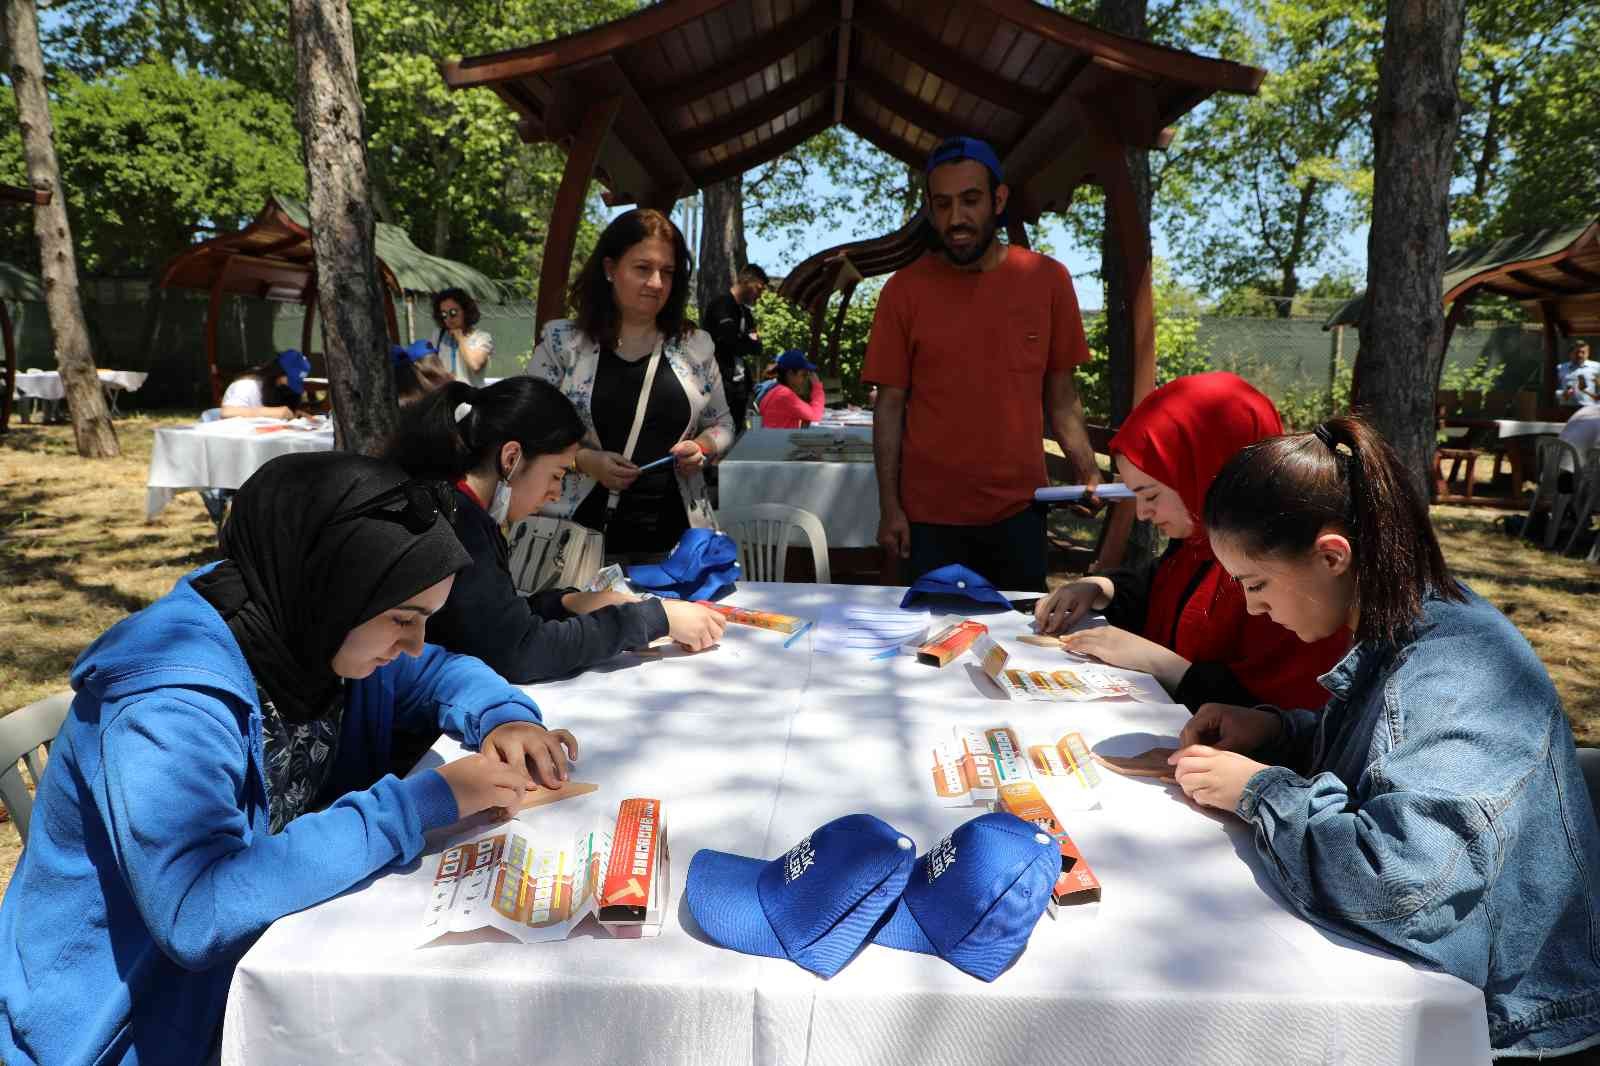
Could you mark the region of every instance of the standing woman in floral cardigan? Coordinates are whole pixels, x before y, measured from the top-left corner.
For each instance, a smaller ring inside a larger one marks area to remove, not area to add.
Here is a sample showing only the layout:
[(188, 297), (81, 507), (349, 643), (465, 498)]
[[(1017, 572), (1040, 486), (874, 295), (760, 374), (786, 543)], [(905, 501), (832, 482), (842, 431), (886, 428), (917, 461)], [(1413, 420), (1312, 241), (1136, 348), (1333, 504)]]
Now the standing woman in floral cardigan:
[[(703, 467), (732, 445), (733, 424), (710, 337), (685, 318), (692, 264), (686, 242), (677, 227), (658, 210), (640, 209), (622, 214), (607, 227), (572, 288), (577, 319), (553, 321), (545, 329), (527, 372), (552, 383), (575, 402), (587, 432), (575, 462), (578, 476), (567, 478), (560, 499), (544, 508), (545, 514), (569, 518), (606, 533), (608, 554), (667, 553), (689, 526), (709, 526), (712, 518), (704, 504)], [(676, 461), (644, 472), (640, 467), (671, 455)], [(640, 424), (631, 454), (627, 445), (637, 420)]]

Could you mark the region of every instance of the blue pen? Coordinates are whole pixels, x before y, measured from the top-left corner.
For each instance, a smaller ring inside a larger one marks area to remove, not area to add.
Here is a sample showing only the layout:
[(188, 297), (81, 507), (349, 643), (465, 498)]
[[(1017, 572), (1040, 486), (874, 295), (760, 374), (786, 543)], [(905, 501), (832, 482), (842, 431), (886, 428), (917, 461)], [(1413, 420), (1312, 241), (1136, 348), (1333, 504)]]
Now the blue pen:
[(790, 647), (795, 643), (812, 627), (813, 623), (808, 620), (803, 626), (794, 633), (784, 642), (783, 647), (786, 649)]
[(870, 658), (874, 661), (892, 658), (900, 654), (901, 648), (896, 646), (876, 654)]
[(676, 457), (670, 454), (662, 458), (639, 467), (641, 473), (674, 461)]

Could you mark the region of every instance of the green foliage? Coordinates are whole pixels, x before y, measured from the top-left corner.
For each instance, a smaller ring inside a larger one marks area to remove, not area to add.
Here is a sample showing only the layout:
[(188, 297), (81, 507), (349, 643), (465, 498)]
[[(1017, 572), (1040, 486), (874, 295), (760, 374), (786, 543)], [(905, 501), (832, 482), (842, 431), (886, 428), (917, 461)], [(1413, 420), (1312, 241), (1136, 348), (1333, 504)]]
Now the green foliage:
[[(303, 196), (304, 178), (291, 111), (282, 101), (229, 80), (176, 68), (164, 59), (150, 59), (124, 70), (88, 79), (64, 72), (55, 81), (52, 105), (57, 147), (81, 269), (90, 274), (147, 275), (197, 239), (237, 228), (254, 216), (271, 191)], [(9, 182), (26, 184), (14, 95), (0, 93), (0, 168)], [(26, 212), (8, 212), (2, 221), (14, 247), (34, 248)]]
[[(838, 350), (838, 372), (846, 399), (859, 404), (866, 402), (867, 390), (862, 384), (861, 375), (874, 314), (884, 279), (869, 279), (858, 287), (846, 312)], [(754, 308), (768, 361), (791, 347), (806, 350), (810, 346), (811, 324), (809, 316), (793, 303), (768, 290)], [(836, 293), (831, 298), (824, 322), (822, 345), (825, 355), (840, 296)], [(823, 364), (824, 375), (831, 375), (831, 368)]]

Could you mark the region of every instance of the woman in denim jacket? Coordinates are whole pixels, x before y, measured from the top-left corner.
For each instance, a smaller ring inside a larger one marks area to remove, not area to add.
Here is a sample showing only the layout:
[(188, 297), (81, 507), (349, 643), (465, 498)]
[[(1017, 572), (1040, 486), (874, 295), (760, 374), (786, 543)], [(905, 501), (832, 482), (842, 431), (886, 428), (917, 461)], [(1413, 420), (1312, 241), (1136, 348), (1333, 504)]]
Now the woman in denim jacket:
[(1356, 418), (1336, 418), (1309, 434), (1279, 437), (1247, 447), (1227, 464), (1208, 493), (1205, 518), (1217, 558), (1243, 589), (1250, 611), (1266, 613), (1309, 643), (1348, 625), (1357, 643), (1321, 681), (1333, 697), (1323, 712), (1206, 705), (1186, 727), (1173, 761), (1183, 791), (1200, 804), (1231, 811), (1250, 824), (1269, 876), (1303, 916), (1451, 973), (1484, 990), (1491, 1046), (1500, 1057), (1551, 1057), (1600, 1046), (1600, 831), (1576, 761), (1573, 735), (1548, 675), (1526, 640), (1496, 609), (1449, 576), (1422, 500), (1394, 452), (1369, 425)]

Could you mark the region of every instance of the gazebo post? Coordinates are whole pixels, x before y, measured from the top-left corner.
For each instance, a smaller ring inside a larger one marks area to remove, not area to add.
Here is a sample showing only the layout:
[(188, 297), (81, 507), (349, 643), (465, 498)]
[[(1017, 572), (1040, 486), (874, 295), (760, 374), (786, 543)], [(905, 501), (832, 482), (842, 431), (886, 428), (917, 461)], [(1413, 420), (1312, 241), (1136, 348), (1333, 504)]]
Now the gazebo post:
[(317, 306), (315, 280), (314, 272), (308, 275), (307, 287), (303, 295), (305, 310), (302, 327), (301, 348), (302, 352), (309, 359), (312, 349), (313, 325), (315, 319)]
[(839, 362), (839, 346), (847, 309), (859, 283), (853, 281), (842, 290), (840, 304), (836, 312), (829, 341), (827, 364), (833, 374), (837, 376), (841, 374)]
[(1552, 301), (1540, 301), (1539, 307), (1542, 329), (1543, 353), (1542, 396), (1551, 406), (1559, 402), (1556, 393), (1558, 354), (1558, 320), (1556, 304)]
[(392, 343), (400, 343), (400, 338), (397, 317), (392, 292), (386, 283), (383, 287), (384, 297), (384, 308), (389, 338)]
[(535, 340), (547, 323), (561, 317), (565, 306), (573, 252), (588, 186), (603, 142), (622, 107), (622, 97), (613, 96), (590, 103), (583, 116), (569, 152), (553, 210), (542, 261), (536, 316)]
[(1149, 226), (1139, 209), (1122, 145), (1106, 144), (1100, 153), (1100, 173), (1110, 214), (1116, 222), (1115, 238), (1123, 260), (1131, 294), (1130, 309), (1134, 356), (1132, 401), (1135, 406), (1155, 388), (1156, 350)]
[(212, 392), (213, 405), (220, 406), (223, 391), (218, 360), (218, 322), (223, 286), (233, 261), (231, 254), (217, 273), (210, 290), (205, 328), (206, 349)]
[(827, 296), (825, 293), (815, 307), (812, 313), (811, 331), (807, 354), (808, 359), (815, 362), (821, 358), (821, 338), (823, 323), (826, 313), (826, 302)]
[(1006, 224), (1007, 237), (1010, 244), (1026, 249), (1032, 248), (1027, 234), (1025, 222), (1019, 218), (1013, 217)]
[(13, 323), (4, 300), (0, 300), (0, 335), (3, 339), (6, 361), (3, 393), (0, 393), (0, 433), (7, 432), (12, 411), (17, 367), (17, 355), (15, 345)]

